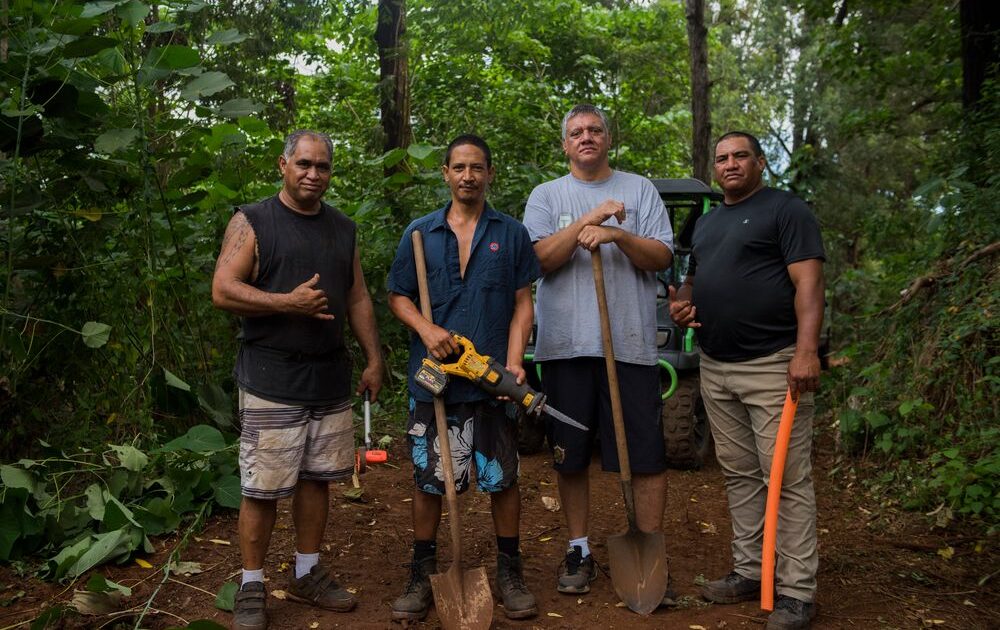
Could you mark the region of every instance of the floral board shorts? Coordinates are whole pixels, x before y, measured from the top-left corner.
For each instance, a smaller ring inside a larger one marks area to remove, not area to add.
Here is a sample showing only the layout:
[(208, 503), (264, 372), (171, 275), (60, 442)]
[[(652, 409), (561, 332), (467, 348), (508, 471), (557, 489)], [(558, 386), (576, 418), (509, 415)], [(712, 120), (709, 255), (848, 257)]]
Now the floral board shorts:
[(266, 400), (240, 389), (239, 394), (240, 448), (239, 459), (242, 496), (260, 499), (275, 499), (293, 496), (298, 479), (318, 481), (327, 481), (350, 477), (354, 468), (354, 445), (353, 414), (349, 399), (330, 405), (303, 406), (291, 405)]
[[(446, 407), (449, 443), (453, 463), (456, 491), (461, 493), (469, 487), (474, 467), (478, 487), (485, 492), (499, 492), (512, 486), (518, 479), (519, 469), (517, 421), (512, 409), (508, 412), (508, 404), (495, 400), (485, 400), (469, 403), (457, 403)], [(411, 400), (408, 433), (416, 487), (427, 494), (444, 495), (444, 475), (440, 457), (440, 449), (433, 404)]]

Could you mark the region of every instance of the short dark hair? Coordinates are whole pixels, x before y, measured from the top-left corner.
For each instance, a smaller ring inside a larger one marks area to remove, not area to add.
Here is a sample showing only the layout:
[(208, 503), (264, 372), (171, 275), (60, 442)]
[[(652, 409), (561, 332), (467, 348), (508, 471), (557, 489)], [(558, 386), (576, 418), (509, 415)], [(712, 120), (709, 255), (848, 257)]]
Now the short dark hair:
[(561, 125), (561, 131), (562, 139), (565, 140), (567, 136), (567, 130), (568, 122), (573, 118), (579, 115), (586, 114), (592, 114), (599, 117), (606, 133), (610, 133), (609, 121), (605, 113), (599, 108), (590, 104), (583, 103), (576, 105), (564, 115)]
[(452, 152), (455, 147), (466, 145), (472, 145), (481, 149), (485, 156), (488, 169), (492, 166), (492, 153), (486, 141), (480, 137), (474, 134), (463, 134), (454, 138), (448, 145), (444, 158), (444, 165), (449, 166)]
[(297, 130), (288, 135), (285, 140), (284, 149), (282, 154), (286, 160), (290, 160), (294, 154), (300, 139), (304, 137), (308, 137), (322, 142), (326, 147), (328, 151), (328, 158), (332, 161), (332, 141), (328, 134), (306, 129), (301, 130)]
[(737, 130), (725, 133), (716, 140), (714, 147), (724, 140), (734, 137), (741, 137), (747, 139), (750, 143), (755, 156), (756, 157), (760, 157), (764, 155), (761, 145), (757, 137), (747, 132)]

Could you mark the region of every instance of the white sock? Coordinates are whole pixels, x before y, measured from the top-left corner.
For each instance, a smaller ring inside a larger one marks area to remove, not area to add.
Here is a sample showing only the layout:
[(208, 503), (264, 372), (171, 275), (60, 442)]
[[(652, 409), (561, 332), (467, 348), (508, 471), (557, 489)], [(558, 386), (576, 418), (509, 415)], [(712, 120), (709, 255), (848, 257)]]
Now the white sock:
[(303, 554), (296, 552), (295, 557), (295, 575), (296, 579), (300, 579), (305, 575), (309, 573), (313, 566), (317, 565), (319, 560), (319, 553)]
[(263, 573), (263, 569), (253, 570), (249, 570), (243, 569), (242, 574), (242, 579), (241, 586), (253, 581), (263, 582), (264, 578)]
[(590, 552), (588, 542), (588, 538), (589, 537), (585, 536), (580, 538), (572, 539), (569, 542), (569, 546), (570, 552), (574, 546), (581, 547), (582, 556), (584, 558), (590, 555)]

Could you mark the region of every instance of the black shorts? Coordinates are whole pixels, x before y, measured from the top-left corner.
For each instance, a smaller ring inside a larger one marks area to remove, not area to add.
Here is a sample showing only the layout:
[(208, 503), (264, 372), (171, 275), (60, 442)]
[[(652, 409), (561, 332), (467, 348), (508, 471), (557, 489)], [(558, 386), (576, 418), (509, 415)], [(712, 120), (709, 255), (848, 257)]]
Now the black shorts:
[[(579, 472), (587, 469), (591, 458), (595, 438), (600, 438), (602, 470), (618, 472), (619, 468), (605, 361), (603, 357), (583, 357), (572, 359), (541, 362), (543, 388), (548, 397), (547, 403), (592, 430), (585, 432), (548, 418), (548, 439), (553, 451), (554, 469), (564, 472)], [(665, 471), (667, 467), (661, 412), (660, 381), (659, 366), (637, 365), (618, 361), (616, 365), (621, 394), (624, 422), (631, 472), (641, 474), (653, 474)]]
[[(509, 404), (493, 399), (479, 401), (447, 405), (446, 412), (450, 448), (457, 492), (461, 493), (468, 488), (474, 468), (478, 488), (485, 492), (501, 492), (517, 483), (519, 469), (517, 415), (508, 412)], [(411, 399), (411, 409), (408, 427), (408, 433), (416, 487), (429, 494), (444, 495), (445, 486), (433, 403), (416, 402)]]

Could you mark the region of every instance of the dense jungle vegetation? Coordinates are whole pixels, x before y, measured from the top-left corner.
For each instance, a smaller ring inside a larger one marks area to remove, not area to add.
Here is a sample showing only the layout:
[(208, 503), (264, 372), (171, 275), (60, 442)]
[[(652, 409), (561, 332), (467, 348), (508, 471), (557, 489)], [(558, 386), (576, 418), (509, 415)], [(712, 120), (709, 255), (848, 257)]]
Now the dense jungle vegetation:
[[(280, 184), (276, 164), (284, 135), (297, 128), (323, 129), (334, 137), (333, 176), (327, 199), (358, 223), (362, 256), (391, 372), (383, 406), (402, 419), (406, 336), (385, 305), (385, 275), (399, 237), (408, 221), (447, 199), (438, 169), (443, 145), (458, 133), (477, 132), (492, 144), (497, 171), (491, 204), (518, 217), (531, 187), (566, 171), (558, 140), (561, 115), (577, 101), (594, 102), (612, 115), (613, 166), (653, 177), (688, 177), (692, 172), (692, 92), (685, 2), (670, 1), (583, 0), (435, 1), (94, 0), (88, 3), (4, 0), (0, 68), (0, 453), (2, 466), (0, 560), (50, 550), (49, 576), (71, 576), (207, 509), (239, 502), (232, 443), (235, 390), (231, 377), (238, 322), (210, 305), (209, 284), (221, 237), (233, 206), (273, 194)], [(850, 466), (865, 467), (864, 483), (894, 503), (933, 514), (940, 524), (961, 518), (992, 532), (1000, 522), (1000, 363), (998, 348), (1000, 201), (1000, 84), (996, 83), (996, 33), (969, 35), (957, 2), (786, 0), (765, 3), (723, 0), (705, 5), (712, 136), (737, 128), (759, 134), (768, 153), (770, 183), (793, 190), (812, 204), (824, 230), (835, 355), (821, 398)], [(974, 35), (991, 50), (972, 96), (963, 70)], [(405, 12), (405, 27), (390, 48), (375, 33), (395, 12)], [(80, 533), (93, 519), (105, 525), (82, 547)], [(397, 73), (380, 76), (380, 60), (396, 64)]]

